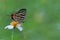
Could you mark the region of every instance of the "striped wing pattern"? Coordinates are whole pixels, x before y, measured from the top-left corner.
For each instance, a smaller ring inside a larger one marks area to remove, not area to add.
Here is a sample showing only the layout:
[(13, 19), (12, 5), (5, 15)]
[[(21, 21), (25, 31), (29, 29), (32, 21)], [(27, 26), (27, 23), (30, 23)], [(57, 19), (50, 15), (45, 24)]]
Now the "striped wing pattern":
[(24, 22), (24, 20), (26, 13), (26, 9), (23, 9), (19, 10), (17, 13), (16, 11), (16, 15), (17, 16), (13, 17), (15, 21), (18, 21), (16, 22), (20, 23)]

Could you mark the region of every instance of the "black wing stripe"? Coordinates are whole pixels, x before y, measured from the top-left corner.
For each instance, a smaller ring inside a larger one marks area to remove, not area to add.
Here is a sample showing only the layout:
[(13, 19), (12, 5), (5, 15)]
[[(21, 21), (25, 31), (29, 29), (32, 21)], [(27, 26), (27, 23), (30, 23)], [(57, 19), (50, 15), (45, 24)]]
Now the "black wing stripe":
[(15, 20), (19, 23), (25, 22), (24, 21), (24, 20), (26, 13), (26, 9), (22, 9), (20, 10), (16, 13), (16, 17), (13, 19)]

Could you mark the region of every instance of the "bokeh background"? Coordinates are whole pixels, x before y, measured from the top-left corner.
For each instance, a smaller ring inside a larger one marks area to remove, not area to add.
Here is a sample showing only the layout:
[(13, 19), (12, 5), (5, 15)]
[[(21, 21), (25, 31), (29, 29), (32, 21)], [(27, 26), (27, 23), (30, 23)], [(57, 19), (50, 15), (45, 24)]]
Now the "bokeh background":
[[(60, 40), (60, 0), (0, 0), (0, 40)], [(26, 8), (27, 10), (26, 16), (25, 19), (25, 23), (22, 24), (23, 28), (24, 28), (23, 32), (21, 32), (17, 29), (16, 28), (12, 30), (7, 30), (9, 29), (6, 30), (3, 28), (11, 22), (10, 16), (9, 15), (15, 12), (20, 9), (22, 8)]]

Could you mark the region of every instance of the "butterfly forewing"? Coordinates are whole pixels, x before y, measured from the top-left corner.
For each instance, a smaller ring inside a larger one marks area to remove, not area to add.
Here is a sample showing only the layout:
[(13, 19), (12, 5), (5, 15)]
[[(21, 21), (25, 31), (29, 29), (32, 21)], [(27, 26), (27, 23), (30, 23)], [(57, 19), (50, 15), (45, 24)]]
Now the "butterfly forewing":
[(15, 21), (18, 21), (16, 22), (20, 23), (24, 22), (24, 20), (26, 13), (26, 9), (22, 9), (17, 12), (15, 17), (13, 17)]

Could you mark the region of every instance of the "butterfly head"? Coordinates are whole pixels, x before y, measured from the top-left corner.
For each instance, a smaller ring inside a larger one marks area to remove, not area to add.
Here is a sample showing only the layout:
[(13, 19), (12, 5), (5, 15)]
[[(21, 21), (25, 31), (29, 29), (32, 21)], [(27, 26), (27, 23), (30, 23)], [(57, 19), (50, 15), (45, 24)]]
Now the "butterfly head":
[(10, 18), (14, 20), (14, 18), (12, 18), (16, 16), (15, 12), (14, 14), (11, 14)]

